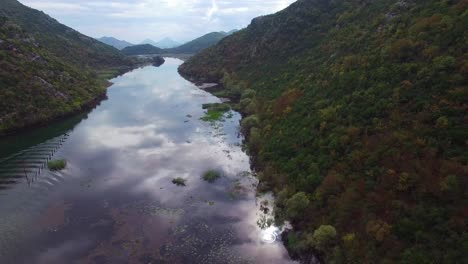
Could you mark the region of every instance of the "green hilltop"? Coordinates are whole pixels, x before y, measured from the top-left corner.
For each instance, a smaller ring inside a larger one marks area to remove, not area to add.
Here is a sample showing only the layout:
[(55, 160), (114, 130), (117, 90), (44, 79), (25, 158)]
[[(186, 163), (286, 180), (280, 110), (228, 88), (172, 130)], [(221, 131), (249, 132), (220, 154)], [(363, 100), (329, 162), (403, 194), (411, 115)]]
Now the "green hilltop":
[(129, 56), (136, 55), (146, 55), (159, 54), (163, 54), (164, 50), (154, 46), (150, 44), (138, 44), (140, 45), (135, 45), (126, 47), (122, 49), (122, 53)]
[(193, 40), (189, 42), (174, 48), (164, 50), (168, 53), (182, 54), (180, 53), (189, 54), (194, 54), (202, 50), (212, 46), (216, 44), (222, 39), (227, 36), (227, 33), (223, 32), (211, 32)]
[(260, 189), (274, 191), (277, 196), (276, 215), (278, 220), (291, 219), (295, 228), (283, 238), (291, 254), (306, 261), (313, 253), (328, 263), (457, 263), (467, 258), (468, 238), (466, 227), (468, 194), (467, 161), (467, 120), (468, 40), (468, 1), (402, 0), (357, 1), (299, 0), (286, 9), (273, 15), (256, 18), (247, 28), (223, 39), (218, 44), (199, 53), (178, 68), (186, 78), (199, 82), (223, 82), (225, 89), (222, 94), (239, 100), (239, 106), (245, 117), (241, 125), (247, 136), (247, 146), (261, 181)]

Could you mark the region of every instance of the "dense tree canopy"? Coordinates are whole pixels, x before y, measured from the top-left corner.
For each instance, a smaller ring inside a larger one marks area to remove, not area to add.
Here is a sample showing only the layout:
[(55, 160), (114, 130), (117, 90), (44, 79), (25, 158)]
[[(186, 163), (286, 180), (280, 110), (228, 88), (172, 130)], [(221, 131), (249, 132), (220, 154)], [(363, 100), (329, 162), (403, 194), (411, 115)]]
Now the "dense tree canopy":
[[(223, 40), (217, 45), (193, 57), (179, 68), (183, 75), (199, 81), (222, 81), (225, 85), (224, 95), (236, 95), (241, 98), (239, 108), (247, 117), (243, 122), (247, 136), (255, 133), (255, 139), (247, 142), (264, 189), (274, 190), (277, 195), (277, 219), (292, 219), (295, 229), (286, 242), (292, 254), (301, 256), (312, 250), (318, 251), (325, 261), (340, 263), (457, 263), (468, 258), (467, 209), (468, 202), (467, 153), (467, 142), (468, 18), (468, 1), (402, 0), (353, 1), (300, 0), (277, 14), (254, 19), (249, 27)], [(315, 231), (325, 224), (336, 229), (336, 240), (332, 250), (320, 250), (321, 245), (312, 243)], [(297, 214), (297, 194), (310, 200), (301, 214)]]

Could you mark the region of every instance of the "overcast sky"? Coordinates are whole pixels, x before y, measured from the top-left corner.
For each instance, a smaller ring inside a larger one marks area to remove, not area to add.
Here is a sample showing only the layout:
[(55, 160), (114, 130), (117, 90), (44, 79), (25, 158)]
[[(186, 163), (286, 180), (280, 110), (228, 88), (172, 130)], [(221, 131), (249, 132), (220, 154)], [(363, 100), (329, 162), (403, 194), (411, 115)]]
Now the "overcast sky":
[(104, 0), (19, 0), (26, 5), (41, 10), (50, 15), (62, 23), (92, 37), (110, 36), (136, 43), (138, 43), (147, 38), (157, 41), (165, 37), (170, 37), (177, 41), (187, 41), (213, 31), (227, 31), (246, 27), (252, 19), (258, 16), (274, 13), (285, 8), (296, 0), (112, 0), (108, 1)]

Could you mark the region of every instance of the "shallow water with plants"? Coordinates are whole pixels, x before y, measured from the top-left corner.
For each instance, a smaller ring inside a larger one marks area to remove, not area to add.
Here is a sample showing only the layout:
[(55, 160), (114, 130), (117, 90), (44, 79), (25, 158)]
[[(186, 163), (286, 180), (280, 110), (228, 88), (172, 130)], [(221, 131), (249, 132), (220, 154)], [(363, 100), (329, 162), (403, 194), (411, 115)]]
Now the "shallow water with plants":
[[(249, 157), (242, 151), (241, 145), (243, 138), (239, 131), (240, 114), (229, 109), (220, 120), (203, 121), (205, 114), (204, 104), (221, 103), (220, 99), (215, 97), (179, 76), (176, 69), (183, 61), (167, 58), (164, 66), (140, 68), (111, 81), (115, 84), (108, 89), (108, 98), (90, 113), (12, 137), (0, 139), (0, 263), (72, 263), (292, 263), (279, 238), (279, 228), (271, 226), (271, 211), (264, 208), (272, 204), (270, 196), (259, 196), (256, 192), (257, 181), (250, 171)], [(48, 163), (62, 160), (67, 162), (62, 170), (50, 170)], [(209, 183), (202, 177), (208, 171), (216, 171), (216, 179)], [(176, 179), (185, 184), (173, 184)]]

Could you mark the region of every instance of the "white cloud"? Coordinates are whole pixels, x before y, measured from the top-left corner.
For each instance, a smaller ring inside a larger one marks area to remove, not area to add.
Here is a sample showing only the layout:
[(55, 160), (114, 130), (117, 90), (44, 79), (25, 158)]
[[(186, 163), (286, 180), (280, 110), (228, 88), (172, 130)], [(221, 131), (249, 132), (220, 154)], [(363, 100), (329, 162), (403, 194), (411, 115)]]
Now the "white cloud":
[(24, 4), (43, 11), (65, 24), (85, 34), (95, 37), (100, 37), (104, 35), (111, 36), (137, 43), (144, 39), (149, 38), (157, 40), (167, 37), (180, 41), (187, 41), (213, 31), (226, 31), (243, 28), (249, 24), (252, 19), (258, 16), (274, 13), (286, 7), (296, 0), (112, 0), (108, 2), (103, 0), (19, 0)]
[(211, 0), (212, 4), (211, 8), (208, 11), (206, 17), (207, 19), (211, 19), (212, 17), (219, 9), (218, 5), (216, 0)]

